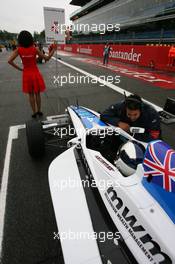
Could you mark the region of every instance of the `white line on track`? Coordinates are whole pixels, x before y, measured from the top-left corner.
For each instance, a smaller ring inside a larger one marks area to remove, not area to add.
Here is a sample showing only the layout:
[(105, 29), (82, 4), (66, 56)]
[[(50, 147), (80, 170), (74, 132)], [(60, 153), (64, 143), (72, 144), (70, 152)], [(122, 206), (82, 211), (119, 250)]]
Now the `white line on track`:
[(0, 260), (1, 262), (2, 255), (2, 251), (3, 235), (4, 227), (5, 213), (6, 205), (7, 191), (9, 174), (10, 162), (11, 155), (12, 145), (13, 140), (18, 138), (18, 130), (21, 129), (25, 128), (25, 125), (18, 125), (16, 126), (11, 126), (9, 129), (8, 139), (7, 144), (5, 157), (4, 166), (3, 170), (1, 187), (0, 198)]
[[(73, 65), (63, 61), (55, 58), (56, 57), (52, 57), (52, 59), (56, 60), (60, 63), (68, 67), (73, 69), (74, 70), (79, 72), (93, 79), (98, 81), (100, 83), (110, 88), (123, 95), (124, 95), (124, 91), (127, 97), (128, 96), (131, 94), (131, 93), (127, 91), (120, 87), (106, 81), (105, 81), (97, 76), (87, 72)], [(151, 102), (146, 100), (143, 97), (143, 101), (151, 105), (158, 111), (162, 111), (163, 109), (157, 105)]]

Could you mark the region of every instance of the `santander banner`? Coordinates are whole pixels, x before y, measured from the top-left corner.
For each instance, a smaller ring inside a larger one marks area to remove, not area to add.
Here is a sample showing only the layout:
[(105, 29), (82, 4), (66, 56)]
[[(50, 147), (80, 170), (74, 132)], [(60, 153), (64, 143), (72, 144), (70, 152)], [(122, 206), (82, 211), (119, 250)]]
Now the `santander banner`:
[[(175, 71), (175, 67), (174, 66), (170, 66), (168, 65), (169, 61), (169, 55), (170, 47), (166, 46), (157, 46), (135, 45), (110, 45), (111, 47), (110, 53), (109, 57), (111, 61), (118, 61), (127, 63), (131, 63), (136, 65), (148, 67), (155, 69), (167, 70), (171, 71)], [(75, 53), (87, 55), (95, 57), (103, 57), (103, 53), (104, 45), (102, 44), (90, 44), (92, 45), (85, 44), (81, 45), (75, 44), (68, 44), (66, 45), (59, 45), (58, 49)]]

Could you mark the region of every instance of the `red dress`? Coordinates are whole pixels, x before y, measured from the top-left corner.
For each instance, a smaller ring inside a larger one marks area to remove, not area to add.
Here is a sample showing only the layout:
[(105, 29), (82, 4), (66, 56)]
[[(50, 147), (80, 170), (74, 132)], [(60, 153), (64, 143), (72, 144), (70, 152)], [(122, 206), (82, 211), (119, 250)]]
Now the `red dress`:
[(45, 90), (45, 84), (42, 76), (38, 69), (36, 62), (36, 58), (37, 52), (36, 48), (33, 46), (26, 48), (22, 47), (18, 47), (18, 53), (22, 60), (23, 66), (23, 92), (26, 93), (36, 93), (41, 92)]

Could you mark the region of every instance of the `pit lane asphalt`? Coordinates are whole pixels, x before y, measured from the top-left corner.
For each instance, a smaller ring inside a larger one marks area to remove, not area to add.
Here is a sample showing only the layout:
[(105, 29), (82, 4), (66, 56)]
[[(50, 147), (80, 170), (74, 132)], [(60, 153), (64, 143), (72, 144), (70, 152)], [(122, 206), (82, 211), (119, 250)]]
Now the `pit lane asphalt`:
[[(50, 148), (43, 159), (36, 161), (32, 160), (28, 154), (27, 149), (25, 135), (25, 129), (21, 129), (19, 133), (18, 139), (13, 141), (10, 166), (6, 207), (2, 259), (2, 264), (15, 264), (56, 263), (58, 256), (59, 242), (53, 239), (53, 232), (57, 231), (49, 190), (47, 171), (50, 163), (62, 150)], [(58, 72), (56, 74), (56, 64), (53, 59), (47, 63), (39, 66), (46, 82), (47, 90), (42, 96), (42, 109), (45, 116), (56, 115), (64, 112), (65, 107), (70, 104), (75, 104), (78, 98), (79, 104), (101, 112), (109, 105), (124, 97), (108, 87), (103, 87), (97, 84), (78, 83), (74, 84), (67, 83), (61, 87), (54, 84), (54, 75), (81, 75), (74, 70), (63, 65), (58, 62), (57, 67)], [(8, 52), (0, 53), (0, 136), (0, 175), (2, 175), (9, 127), (25, 123), (30, 118), (31, 112), (26, 96), (21, 91), (21, 72), (16, 71), (7, 64)], [(144, 98), (162, 107), (168, 95), (175, 98), (175, 94), (174, 90), (167, 90), (151, 85), (140, 80), (129, 78), (125, 76), (121, 76), (121, 81), (119, 86), (131, 92), (137, 92)], [(97, 76), (108, 75), (115, 77), (115, 73), (108, 69), (100, 68), (96, 66), (88, 64), (84, 61), (77, 60), (78, 57), (86, 58), (86, 56), (73, 56), (67, 52), (66, 56), (61, 55), (62, 60), (88, 72)], [(164, 139), (174, 148), (175, 147), (174, 134), (175, 124), (171, 125), (162, 125)], [(21, 60), (18, 60), (19, 65)]]

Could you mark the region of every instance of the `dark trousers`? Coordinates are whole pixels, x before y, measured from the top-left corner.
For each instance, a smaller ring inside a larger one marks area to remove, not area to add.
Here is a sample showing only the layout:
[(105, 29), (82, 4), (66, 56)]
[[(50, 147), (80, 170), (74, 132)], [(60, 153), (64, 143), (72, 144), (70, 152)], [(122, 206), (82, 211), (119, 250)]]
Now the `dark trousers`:
[(106, 64), (107, 66), (109, 58), (109, 54), (104, 54), (103, 60), (103, 64)]

